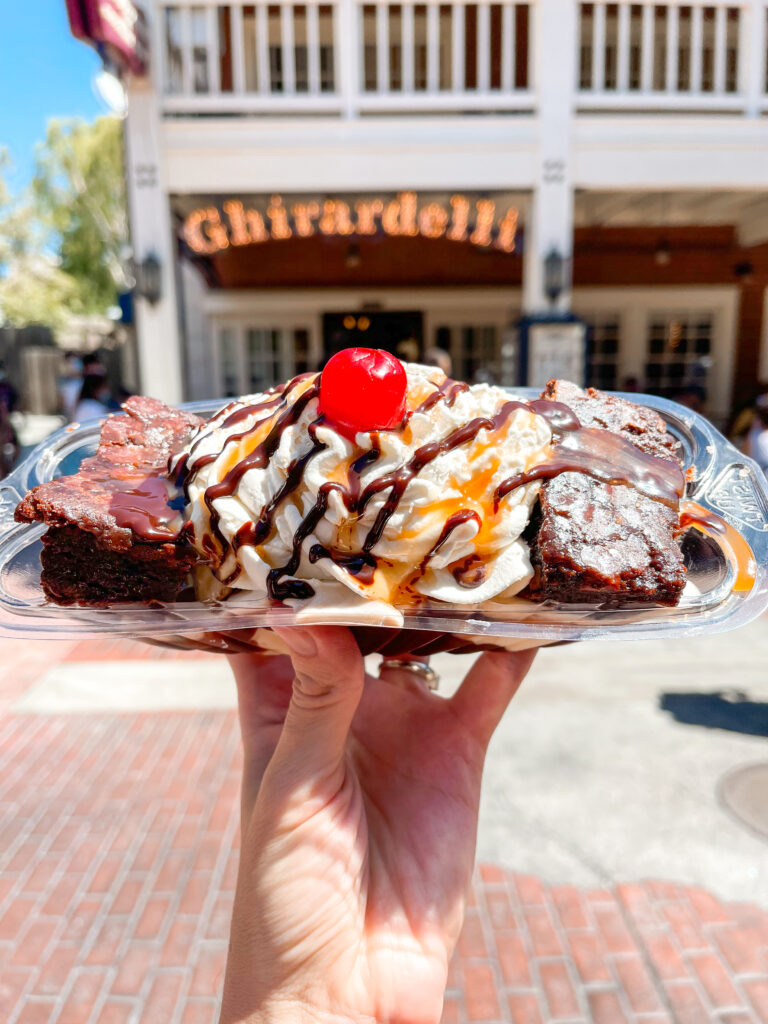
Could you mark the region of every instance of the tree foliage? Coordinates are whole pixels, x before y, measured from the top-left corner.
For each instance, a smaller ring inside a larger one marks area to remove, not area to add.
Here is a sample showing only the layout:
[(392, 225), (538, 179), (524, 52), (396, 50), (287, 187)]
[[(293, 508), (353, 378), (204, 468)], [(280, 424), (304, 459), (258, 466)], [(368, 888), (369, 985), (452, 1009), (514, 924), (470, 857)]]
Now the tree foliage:
[(0, 322), (19, 326), (40, 322), (55, 329), (65, 323), (72, 315), (105, 313), (126, 285), (123, 263), (128, 237), (122, 151), (122, 125), (116, 118), (104, 116), (89, 124), (81, 120), (50, 120), (44, 142), (38, 145), (35, 175), (29, 189), (14, 197), (5, 182), (10, 160), (6, 152), (0, 150)]

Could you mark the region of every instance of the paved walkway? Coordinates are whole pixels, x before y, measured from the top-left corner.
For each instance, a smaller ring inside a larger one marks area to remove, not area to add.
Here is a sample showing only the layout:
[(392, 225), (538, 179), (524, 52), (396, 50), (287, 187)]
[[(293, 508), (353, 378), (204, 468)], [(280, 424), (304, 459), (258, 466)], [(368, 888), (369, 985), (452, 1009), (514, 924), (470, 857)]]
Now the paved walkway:
[[(0, 688), (0, 1023), (5, 1024), (212, 1024), (216, 1018), (238, 857), (237, 798), (240, 765), (235, 716), (231, 710), (84, 713), (18, 712), (31, 688), (57, 665), (86, 676), (85, 662), (99, 662), (103, 679), (112, 681), (118, 662), (139, 672), (148, 659), (159, 658), (202, 675), (221, 672), (216, 656), (170, 654), (129, 642), (33, 645), (0, 640), (0, 663), (6, 668)], [(657, 879), (596, 886), (545, 883), (537, 876), (489, 862), (479, 868), (465, 926), (451, 970), (444, 1022), (655, 1022), (753, 1024), (768, 1022), (768, 911), (752, 903), (717, 898), (703, 887)], [(505, 864), (518, 863), (511, 826)]]

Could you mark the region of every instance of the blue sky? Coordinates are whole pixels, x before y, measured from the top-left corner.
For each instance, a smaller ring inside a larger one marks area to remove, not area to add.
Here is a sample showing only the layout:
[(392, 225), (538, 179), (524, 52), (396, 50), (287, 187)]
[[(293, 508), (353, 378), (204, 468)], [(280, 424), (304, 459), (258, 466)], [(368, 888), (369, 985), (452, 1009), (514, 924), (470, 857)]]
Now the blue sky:
[(43, 140), (47, 121), (52, 117), (79, 116), (90, 119), (104, 112), (92, 89), (91, 78), (100, 65), (98, 56), (85, 44), (72, 38), (67, 21), (65, 0), (0, 0), (4, 58), (0, 62), (0, 145), (9, 147), (15, 170), (8, 180), (13, 189), (27, 183), (33, 171), (35, 142)]

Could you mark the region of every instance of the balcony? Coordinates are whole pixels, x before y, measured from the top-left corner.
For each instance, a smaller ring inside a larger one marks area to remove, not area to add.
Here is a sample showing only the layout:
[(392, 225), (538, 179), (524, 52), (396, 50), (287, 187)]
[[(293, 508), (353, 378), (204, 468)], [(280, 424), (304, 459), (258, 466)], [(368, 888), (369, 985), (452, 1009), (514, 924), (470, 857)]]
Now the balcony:
[[(162, 84), (162, 111), (167, 115), (322, 114), (346, 117), (391, 113), (536, 112), (535, 36), (537, 1), (518, 3), (367, 3), (356, 0), (240, 4), (206, 0), (188, 4), (155, 0), (154, 32), (156, 71)], [(578, 3), (576, 13), (576, 78), (572, 103), (578, 111), (701, 112), (760, 115), (768, 109), (768, 8), (764, 0), (741, 2), (645, 3)]]

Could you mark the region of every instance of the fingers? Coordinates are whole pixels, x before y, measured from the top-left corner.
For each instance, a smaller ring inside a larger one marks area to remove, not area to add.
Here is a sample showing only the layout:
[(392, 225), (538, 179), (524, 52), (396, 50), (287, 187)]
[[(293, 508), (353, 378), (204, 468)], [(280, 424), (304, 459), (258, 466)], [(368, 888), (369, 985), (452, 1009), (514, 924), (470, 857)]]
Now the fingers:
[(508, 705), (516, 693), (529, 670), (536, 653), (536, 648), (523, 651), (511, 653), (493, 652), (484, 653), (475, 663), (450, 701), (453, 709), (468, 729), (486, 746)]
[(286, 770), (292, 778), (318, 779), (333, 774), (341, 765), (352, 720), (363, 692), (364, 674), (363, 658), (351, 632), (343, 627), (292, 627), (275, 630), (290, 649), (294, 673), (292, 694), (270, 771)]

